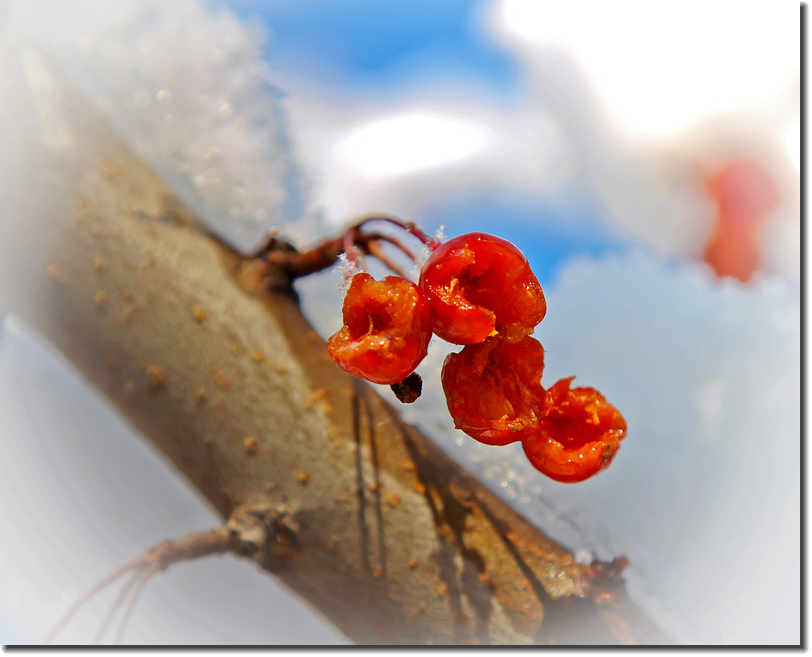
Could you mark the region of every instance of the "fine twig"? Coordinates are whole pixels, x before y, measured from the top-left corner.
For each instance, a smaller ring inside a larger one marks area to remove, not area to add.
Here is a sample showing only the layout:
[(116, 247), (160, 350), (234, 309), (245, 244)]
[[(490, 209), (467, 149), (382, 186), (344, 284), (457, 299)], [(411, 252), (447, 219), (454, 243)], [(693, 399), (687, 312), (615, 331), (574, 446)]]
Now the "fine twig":
[(423, 232), (415, 222), (385, 213), (367, 213), (357, 218), (339, 237), (328, 239), (305, 251), (298, 251), (291, 245), (277, 238), (276, 233), (272, 233), (266, 245), (255, 254), (255, 261), (267, 267), (263, 275), (269, 282), (269, 287), (274, 287), (273, 281), (281, 281), (288, 285), (294, 280), (329, 268), (337, 262), (343, 252), (351, 262), (356, 262), (366, 254), (374, 256), (394, 273), (405, 278), (409, 278), (405, 271), (381, 249), (381, 243), (387, 243), (395, 247), (414, 263), (418, 261), (417, 255), (397, 237), (380, 232), (362, 233), (362, 228), (372, 222), (384, 222), (396, 226), (416, 238), (430, 250), (434, 250), (441, 242)]
[(116, 643), (119, 638), (141, 588), (152, 574), (164, 570), (174, 563), (232, 551), (238, 551), (241, 539), (238, 534), (228, 527), (223, 527), (213, 530), (194, 534), (172, 541), (166, 541), (154, 547), (145, 554), (116, 567), (72, 603), (42, 642), (43, 646), (49, 644), (88, 601), (104, 588), (125, 574), (135, 571), (132, 579), (125, 585), (113, 604), (95, 637), (94, 642), (100, 639), (111, 620), (131, 589), (131, 594), (118, 629)]
[(370, 241), (367, 247), (370, 253), (385, 265), (389, 269), (400, 277), (409, 279), (409, 275), (395, 262), (385, 253), (379, 248), (377, 241)]
[(376, 221), (388, 222), (399, 227), (413, 235), (431, 250), (435, 249), (441, 244), (439, 240), (428, 235), (414, 222), (410, 220), (405, 220), (395, 215), (381, 212), (370, 212), (357, 217), (352, 227), (357, 229), (361, 228), (364, 224)]
[(115, 568), (106, 575), (76, 600), (72, 603), (42, 642), (43, 646), (49, 644), (68, 622), (84, 605), (88, 601), (97, 593), (114, 581), (123, 575), (132, 570), (147, 563), (149, 557), (149, 553), (138, 558), (120, 565)]
[(382, 241), (387, 242), (393, 245), (406, 255), (412, 262), (417, 262), (417, 257), (413, 251), (395, 237), (381, 233), (372, 233), (370, 234), (362, 234), (362, 237), (366, 238), (371, 242), (377, 242)]
[(138, 579), (144, 567), (133, 573), (125, 585), (121, 589), (115, 601), (110, 607), (95, 636), (92, 642), (95, 645), (99, 644), (106, 630), (112, 621), (115, 614), (125, 599), (128, 593)]
[(113, 643), (116, 645), (120, 644), (127, 622), (142, 588), (146, 582), (158, 569), (156, 562), (152, 565), (142, 569), (135, 582), (135, 586), (132, 592), (122, 615)]

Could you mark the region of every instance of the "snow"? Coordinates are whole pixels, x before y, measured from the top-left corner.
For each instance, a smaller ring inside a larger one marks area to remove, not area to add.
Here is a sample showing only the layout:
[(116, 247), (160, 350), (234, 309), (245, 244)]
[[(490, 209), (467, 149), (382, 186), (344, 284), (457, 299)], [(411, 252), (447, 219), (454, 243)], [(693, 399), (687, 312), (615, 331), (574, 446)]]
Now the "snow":
[[(293, 222), (305, 214), (302, 178), (290, 154), (286, 120), (280, 104), (281, 92), (271, 84), (269, 66), (261, 59), (264, 34), (255, 26), (248, 28), (227, 11), (208, 12), (194, 0), (180, 0), (169, 3), (128, 0), (101, 3), (90, 0), (67, 3), (40, 0), (11, 3), (8, 40), (21, 39), (53, 58), (125, 138), (129, 145), (161, 174), (183, 201), (227, 236), (237, 248), (251, 250), (274, 225), (287, 224), (289, 234), (297, 234)], [(301, 233), (308, 230), (302, 221)]]
[[(577, 4), (539, 2), (535, 0), (502, 0), (493, 6), (493, 29), (500, 36), (517, 44), (519, 48), (575, 52), (584, 65), (589, 83), (603, 99), (607, 115), (628, 140), (669, 140), (675, 132), (685, 132), (712, 113), (726, 113), (785, 93), (797, 82), (800, 57), (800, 39), (788, 38), (787, 27), (797, 16), (798, 7), (795, 3), (756, 1), (743, 5), (733, 0), (688, 0), (677, 7), (649, 3), (644, 0), (619, 0), (611, 4), (593, 0)], [(624, 42), (618, 44), (618, 31), (610, 26), (623, 26)], [(665, 29), (650, 29), (655, 25)]]

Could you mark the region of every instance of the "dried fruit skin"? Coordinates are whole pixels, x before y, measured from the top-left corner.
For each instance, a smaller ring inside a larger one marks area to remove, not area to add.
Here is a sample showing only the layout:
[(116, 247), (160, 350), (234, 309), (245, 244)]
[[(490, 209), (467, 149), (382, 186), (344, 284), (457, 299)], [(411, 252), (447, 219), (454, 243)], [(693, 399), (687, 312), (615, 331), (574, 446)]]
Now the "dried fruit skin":
[(422, 379), (418, 373), (414, 372), (402, 380), (390, 386), (395, 396), (401, 403), (408, 404), (414, 403), (420, 396), (422, 392)]
[(390, 385), (402, 381), (414, 370), (426, 354), (431, 335), (431, 314), (429, 305), (419, 288), (408, 280), (395, 276), (388, 276), (377, 282), (368, 273), (359, 273), (353, 277), (343, 304), (344, 327), (328, 339), (328, 351), (335, 362), (347, 372), (375, 383)]
[(546, 314), (546, 303), (542, 290), (525, 257), (515, 246), (503, 239), (482, 233), (470, 233), (448, 240), (433, 251), (421, 269), (420, 286), (431, 305), (434, 332), (443, 339), (456, 344), (476, 344), (491, 336), (498, 335), (510, 341), (517, 341), (530, 334)]
[(522, 439), (537, 431), (546, 403), (546, 393), (540, 383), (544, 361), (544, 349), (538, 341), (528, 336), (518, 342), (512, 343), (497, 337), (488, 338), (480, 344), (468, 345), (458, 354), (451, 354), (446, 358), (442, 372), (442, 382), (449, 410), (456, 427), (477, 440), (490, 445), (505, 445)]
[(544, 474), (557, 481), (568, 483), (583, 481), (609, 466), (626, 434), (627, 426), (624, 417), (594, 388), (569, 388), (574, 376), (559, 381), (548, 390), (548, 404), (538, 430), (523, 441), (524, 450), (532, 465)]

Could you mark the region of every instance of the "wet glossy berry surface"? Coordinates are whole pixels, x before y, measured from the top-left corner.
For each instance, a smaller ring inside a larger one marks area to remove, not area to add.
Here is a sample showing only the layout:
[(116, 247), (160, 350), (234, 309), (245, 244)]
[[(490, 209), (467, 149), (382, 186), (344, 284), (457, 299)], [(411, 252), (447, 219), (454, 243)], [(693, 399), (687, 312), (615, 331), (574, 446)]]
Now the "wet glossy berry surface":
[(537, 340), (527, 336), (515, 344), (494, 336), (479, 344), (466, 346), (461, 352), (447, 356), (442, 372), (442, 382), (449, 410), (456, 427), (480, 442), (493, 445), (503, 445), (520, 440), (538, 430), (540, 419), (544, 413), (546, 394), (540, 383), (544, 361), (544, 350)]
[[(595, 388), (571, 388), (573, 377), (560, 380), (547, 391), (541, 384), (545, 354), (542, 345), (530, 336), (546, 314), (545, 296), (525, 257), (512, 243), (485, 233), (469, 233), (442, 242), (425, 234), (416, 224), (389, 215), (365, 216), (339, 239), (328, 241), (328, 258), (343, 252), (356, 271), (361, 254), (373, 255), (398, 276), (388, 276), (379, 281), (364, 272), (353, 275), (343, 303), (344, 326), (327, 340), (331, 358), (348, 373), (375, 383), (388, 385), (400, 403), (416, 403), (422, 391), (422, 380), (414, 370), (426, 355), (432, 334), (463, 347), (459, 353), (447, 355), (441, 374), (442, 387), (454, 426), (479, 442), (499, 447), (520, 441), (533, 467), (559, 482), (580, 482), (609, 467), (628, 429), (624, 418)], [(418, 286), (408, 280), (398, 264), (379, 248), (385, 243), (398, 249), (415, 263), (417, 256), (396, 237), (360, 231), (362, 226), (371, 221), (388, 221), (422, 242), (431, 252), (421, 269)]]
[(415, 284), (401, 277), (388, 276), (377, 282), (370, 274), (360, 273), (353, 277), (345, 298), (342, 311), (344, 326), (328, 340), (328, 351), (335, 362), (347, 372), (375, 383), (392, 384), (400, 382), (410, 374), (425, 356), (431, 336), (431, 311), (425, 296)]
[(434, 332), (443, 339), (456, 344), (476, 344), (491, 336), (497, 335), (510, 341), (517, 341), (530, 334), (546, 314), (546, 303), (542, 290), (525, 257), (515, 246), (503, 239), (482, 233), (470, 233), (448, 240), (433, 251), (423, 266), (420, 277), (420, 286), (431, 305)]
[(626, 434), (627, 426), (624, 417), (594, 388), (570, 388), (573, 376), (559, 381), (548, 390), (547, 408), (537, 431), (523, 440), (524, 450), (532, 465), (541, 472), (555, 480), (568, 483), (583, 481), (609, 466)]

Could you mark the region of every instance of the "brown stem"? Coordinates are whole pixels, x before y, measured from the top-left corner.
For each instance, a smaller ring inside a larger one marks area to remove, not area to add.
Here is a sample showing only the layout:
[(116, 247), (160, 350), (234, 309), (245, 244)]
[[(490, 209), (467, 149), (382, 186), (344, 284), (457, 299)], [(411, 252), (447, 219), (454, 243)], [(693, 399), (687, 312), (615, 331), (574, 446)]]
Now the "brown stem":
[(395, 237), (380, 233), (374, 233), (370, 234), (362, 234), (362, 239), (367, 242), (375, 242), (384, 241), (393, 245), (406, 255), (413, 263), (417, 263), (417, 257), (415, 253)]
[(342, 253), (346, 254), (349, 261), (356, 262), (361, 252), (375, 256), (388, 268), (399, 276), (410, 278), (401, 268), (379, 248), (378, 242), (388, 242), (405, 254), (413, 262), (417, 262), (417, 255), (396, 237), (380, 233), (364, 233), (360, 230), (365, 224), (376, 221), (383, 221), (395, 225), (414, 236), (431, 249), (436, 248), (440, 242), (426, 235), (416, 223), (382, 213), (370, 213), (360, 217), (341, 236), (328, 239), (305, 251), (299, 251), (273, 234), (266, 245), (256, 254), (257, 264), (267, 267), (262, 274), (266, 285), (274, 289), (284, 290), (289, 288), (291, 281), (321, 271), (334, 265)]
[(400, 277), (408, 279), (409, 275), (395, 262), (385, 253), (379, 248), (377, 241), (371, 241), (366, 245), (369, 252), (384, 264), (389, 269)]
[(419, 225), (413, 221), (409, 220), (405, 220), (395, 215), (381, 212), (369, 212), (355, 219), (353, 226), (358, 229), (367, 223), (377, 221), (388, 222), (401, 228), (418, 238), (421, 242), (431, 250), (435, 249), (441, 244), (437, 239), (429, 236), (420, 229)]
[(140, 592), (148, 579), (155, 573), (157, 569), (154, 564), (141, 570), (137, 576), (135, 581), (135, 585), (130, 596), (121, 618), (119, 624), (113, 643), (117, 645), (120, 644), (127, 622), (136, 602)]
[(239, 508), (228, 525), (212, 530), (191, 534), (185, 537), (160, 543), (141, 556), (116, 567), (75, 601), (66, 611), (43, 641), (43, 645), (50, 643), (69, 621), (92, 597), (121, 576), (134, 571), (133, 578), (123, 587), (97, 632), (94, 643), (98, 641), (118, 608), (127, 597), (127, 593), (133, 589), (120, 622), (114, 643), (118, 643), (134, 604), (142, 587), (153, 574), (167, 569), (170, 565), (183, 561), (190, 561), (206, 556), (219, 555), (229, 552), (249, 557), (260, 549), (260, 543), (268, 539), (272, 534), (257, 534), (256, 527), (260, 520), (254, 519), (246, 521), (247, 509)]
[(132, 574), (129, 580), (121, 589), (115, 601), (110, 607), (95, 636), (92, 642), (95, 645), (99, 644), (107, 628), (111, 622), (116, 612), (127, 597), (127, 595), (138, 579), (142, 569), (138, 569)]
[(84, 605), (88, 601), (97, 593), (123, 575), (132, 570), (145, 565), (147, 559), (147, 555), (138, 558), (120, 565), (116, 567), (83, 594), (69, 607), (55, 624), (47, 636), (43, 639), (42, 644), (46, 645), (50, 643), (69, 621)]
[(358, 259), (358, 250), (356, 243), (355, 229), (351, 229), (346, 231), (343, 237), (344, 252), (349, 262), (357, 263)]

